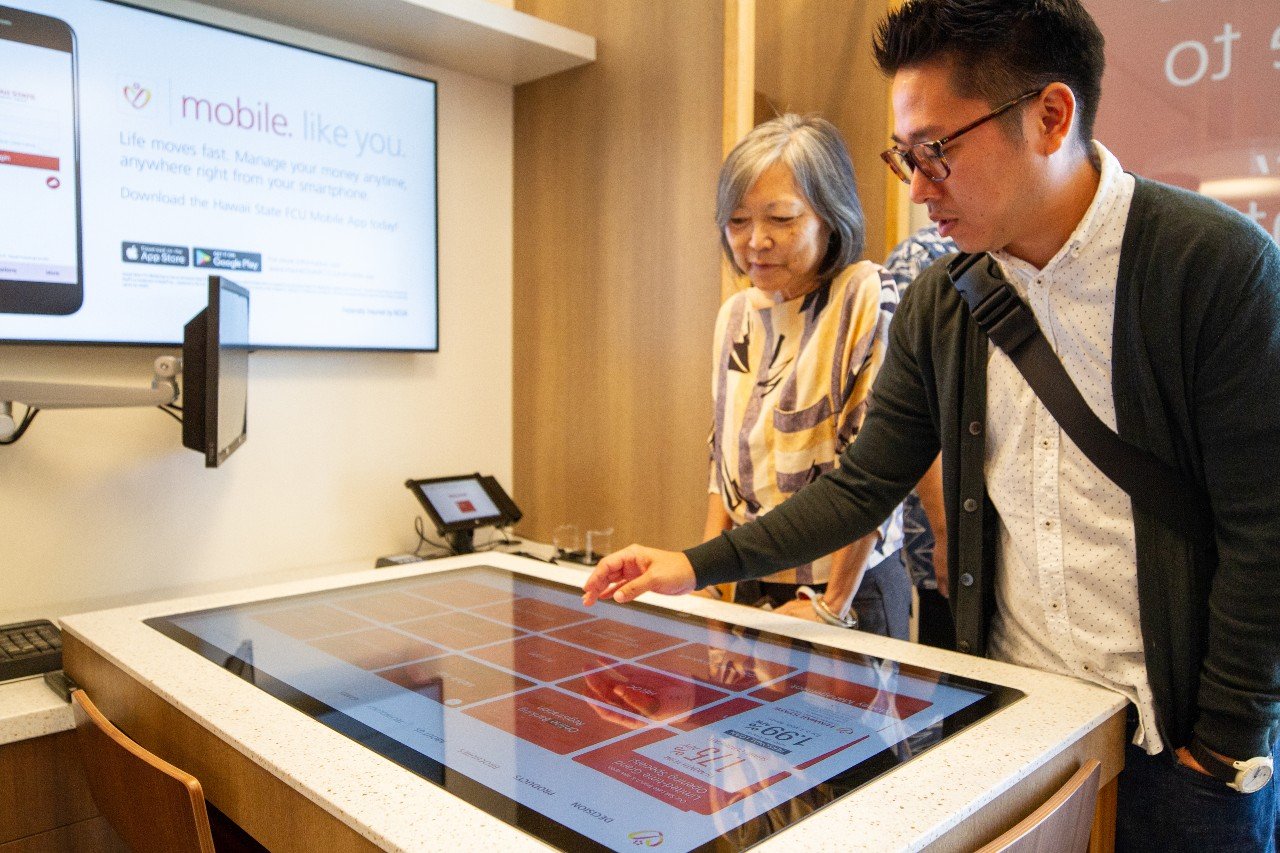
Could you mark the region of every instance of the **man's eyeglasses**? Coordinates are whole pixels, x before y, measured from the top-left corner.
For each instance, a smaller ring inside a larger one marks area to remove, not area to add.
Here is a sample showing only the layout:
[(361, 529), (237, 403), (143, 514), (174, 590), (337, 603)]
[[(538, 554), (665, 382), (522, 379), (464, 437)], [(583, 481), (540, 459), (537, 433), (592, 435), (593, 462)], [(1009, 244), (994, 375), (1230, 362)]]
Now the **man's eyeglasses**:
[(949, 176), (951, 170), (944, 153), (944, 147), (964, 134), (997, 117), (1024, 101), (1040, 94), (1044, 90), (1038, 89), (1026, 93), (1000, 106), (994, 110), (948, 135), (933, 141), (921, 142), (904, 149), (892, 147), (881, 153), (881, 157), (897, 177), (907, 184), (911, 183), (913, 173), (918, 169), (933, 182), (941, 182)]

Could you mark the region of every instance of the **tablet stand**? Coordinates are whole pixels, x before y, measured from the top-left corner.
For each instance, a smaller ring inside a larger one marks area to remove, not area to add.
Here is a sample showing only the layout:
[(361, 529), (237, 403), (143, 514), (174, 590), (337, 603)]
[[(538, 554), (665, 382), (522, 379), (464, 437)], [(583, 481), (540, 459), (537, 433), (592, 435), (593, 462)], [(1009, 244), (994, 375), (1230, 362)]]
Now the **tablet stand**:
[(449, 547), (454, 554), (461, 554), (472, 553), (474, 550), (473, 528), (464, 530), (450, 531), (444, 534), (447, 543)]

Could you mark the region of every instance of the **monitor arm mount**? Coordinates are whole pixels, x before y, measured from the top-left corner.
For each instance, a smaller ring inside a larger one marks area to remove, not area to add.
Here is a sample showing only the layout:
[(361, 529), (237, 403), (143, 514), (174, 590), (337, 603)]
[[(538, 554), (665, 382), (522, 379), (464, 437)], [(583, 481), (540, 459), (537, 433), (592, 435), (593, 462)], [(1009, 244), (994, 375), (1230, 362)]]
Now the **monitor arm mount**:
[(19, 402), (34, 410), (49, 409), (140, 407), (166, 406), (173, 403), (179, 396), (178, 374), (182, 372), (182, 358), (175, 356), (161, 356), (154, 361), (154, 374), (149, 388), (48, 382), (0, 379), (0, 442), (10, 439), (19, 429), (12, 413), (12, 403)]

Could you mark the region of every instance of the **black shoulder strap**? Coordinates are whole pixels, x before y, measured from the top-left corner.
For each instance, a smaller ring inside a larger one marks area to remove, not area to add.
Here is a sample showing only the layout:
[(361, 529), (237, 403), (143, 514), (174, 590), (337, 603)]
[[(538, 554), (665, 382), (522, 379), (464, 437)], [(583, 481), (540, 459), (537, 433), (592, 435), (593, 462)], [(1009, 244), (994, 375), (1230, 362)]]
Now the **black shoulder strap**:
[(1203, 543), (1211, 536), (1211, 515), (1207, 496), (1179, 473), (1148, 452), (1122, 439), (1102, 422), (1085, 401), (1038, 326), (1033, 312), (1005, 279), (996, 261), (987, 254), (961, 254), (947, 265), (950, 278), (978, 325), (1008, 356), (1067, 435), (1098, 468), (1129, 495), (1134, 504), (1177, 531), (1184, 532)]

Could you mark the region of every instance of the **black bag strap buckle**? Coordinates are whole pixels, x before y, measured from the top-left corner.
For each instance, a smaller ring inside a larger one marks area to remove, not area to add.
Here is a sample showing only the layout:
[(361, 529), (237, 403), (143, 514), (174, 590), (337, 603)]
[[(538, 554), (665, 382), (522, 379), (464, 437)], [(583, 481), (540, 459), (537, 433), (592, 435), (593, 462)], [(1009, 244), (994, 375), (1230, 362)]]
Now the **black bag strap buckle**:
[(952, 282), (968, 306), (974, 319), (991, 340), (1010, 355), (1038, 333), (1038, 325), (1031, 310), (1003, 276), (995, 260), (985, 254), (961, 254), (950, 263), (948, 269)]

